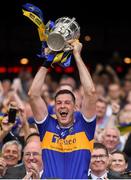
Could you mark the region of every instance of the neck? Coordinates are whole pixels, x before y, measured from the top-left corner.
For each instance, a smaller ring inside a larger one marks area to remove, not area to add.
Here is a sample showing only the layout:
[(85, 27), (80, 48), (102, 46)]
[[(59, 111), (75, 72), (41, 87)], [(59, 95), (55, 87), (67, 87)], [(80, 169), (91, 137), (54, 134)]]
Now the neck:
[(70, 128), (73, 124), (73, 122), (72, 122), (68, 124), (63, 124), (59, 123), (60, 128)]
[(96, 175), (94, 176), (100, 177), (104, 175), (107, 171), (105, 170), (103, 171), (98, 171), (100, 172), (96, 171), (92, 171), (91, 174)]

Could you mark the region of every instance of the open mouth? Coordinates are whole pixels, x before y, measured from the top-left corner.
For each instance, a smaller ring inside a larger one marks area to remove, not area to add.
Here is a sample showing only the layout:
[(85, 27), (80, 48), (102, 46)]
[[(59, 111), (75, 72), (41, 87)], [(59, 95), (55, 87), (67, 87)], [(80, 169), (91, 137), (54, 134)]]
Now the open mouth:
[(61, 112), (60, 113), (61, 117), (66, 117), (68, 113), (63, 111)]

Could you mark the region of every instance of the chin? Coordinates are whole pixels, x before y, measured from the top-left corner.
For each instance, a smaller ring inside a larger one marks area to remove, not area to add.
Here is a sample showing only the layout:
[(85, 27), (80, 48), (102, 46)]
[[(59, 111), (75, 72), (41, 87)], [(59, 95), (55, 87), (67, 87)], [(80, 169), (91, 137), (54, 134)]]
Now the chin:
[(63, 121), (59, 121), (60, 124), (64, 126), (67, 126), (71, 123), (65, 120), (61, 120)]

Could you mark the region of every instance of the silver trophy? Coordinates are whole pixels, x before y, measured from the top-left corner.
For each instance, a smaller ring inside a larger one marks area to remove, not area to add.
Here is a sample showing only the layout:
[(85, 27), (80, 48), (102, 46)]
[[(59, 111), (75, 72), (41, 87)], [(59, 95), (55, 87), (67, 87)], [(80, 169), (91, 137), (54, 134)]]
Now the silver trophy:
[(48, 34), (47, 45), (51, 51), (67, 51), (72, 49), (72, 48), (67, 42), (68, 40), (75, 39), (79, 39), (80, 35), (80, 27), (77, 22), (76, 22), (74, 17), (72, 18), (66, 17), (62, 17), (58, 19), (55, 22), (55, 24), (51, 32)]

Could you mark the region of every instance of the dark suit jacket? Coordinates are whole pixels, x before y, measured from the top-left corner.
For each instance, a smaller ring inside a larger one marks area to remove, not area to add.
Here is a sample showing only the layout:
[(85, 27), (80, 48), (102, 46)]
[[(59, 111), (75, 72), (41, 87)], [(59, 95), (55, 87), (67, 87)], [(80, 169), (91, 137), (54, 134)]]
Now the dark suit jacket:
[[(24, 178), (26, 174), (26, 170), (24, 164), (22, 164), (20, 165), (15, 167), (11, 167), (7, 169), (6, 174), (1, 178), (4, 179), (23, 179)], [(41, 177), (43, 180), (44, 176), (44, 172)]]
[(26, 171), (24, 165), (22, 164), (20, 165), (19, 165), (15, 167), (11, 167), (7, 169), (6, 174), (1, 178), (6, 179), (21, 179), (26, 175)]
[[(121, 179), (121, 176), (117, 174), (113, 174), (112, 172), (108, 172), (107, 174), (107, 178), (110, 179)], [(89, 174), (88, 179), (92, 179), (91, 174), (90, 176)]]

